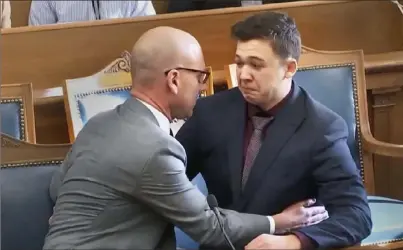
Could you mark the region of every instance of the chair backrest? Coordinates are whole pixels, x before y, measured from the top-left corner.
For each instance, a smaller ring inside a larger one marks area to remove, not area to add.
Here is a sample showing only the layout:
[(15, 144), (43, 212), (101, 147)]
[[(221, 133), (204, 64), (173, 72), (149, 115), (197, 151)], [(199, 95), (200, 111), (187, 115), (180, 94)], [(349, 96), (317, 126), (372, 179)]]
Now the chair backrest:
[[(115, 60), (100, 71), (90, 76), (74, 79), (66, 80), (64, 87), (64, 98), (70, 141), (73, 142), (81, 129), (91, 117), (101, 112), (112, 109), (121, 104), (130, 96), (131, 85), (130, 62), (130, 53), (126, 51), (122, 53), (121, 57)], [(210, 95), (214, 93), (213, 84), (212, 73), (206, 90), (202, 94), (202, 96)], [(172, 124), (172, 129), (175, 134), (184, 121), (178, 121)], [(211, 74), (211, 67), (208, 67)]]
[(130, 95), (131, 84), (130, 65), (130, 53), (126, 51), (122, 53), (121, 57), (113, 61), (100, 71), (90, 76), (74, 79), (67, 79), (63, 88), (64, 92), (64, 98), (70, 141), (73, 142), (81, 129), (91, 117), (101, 112), (114, 108), (125, 101)]
[[(364, 63), (362, 51), (339, 51), (335, 52), (317, 51), (303, 46), (303, 51), (299, 61), (299, 67), (298, 71), (294, 77), (296, 84), (302, 87), (314, 98), (341, 116), (346, 122), (349, 130), (348, 145), (363, 179), (368, 193), (373, 195), (374, 191), (374, 181), (372, 159), (372, 155), (364, 152), (362, 146), (361, 130), (365, 129), (370, 132), (367, 106)], [(236, 67), (230, 65), (225, 67), (228, 86), (231, 87), (237, 86), (236, 79)]]
[(36, 142), (34, 113), (33, 94), (31, 83), (23, 83), (21, 84), (1, 84), (1, 91), (0, 115), (1, 123), (1, 132), (9, 135), (17, 139), (34, 143)]
[(0, 175), (1, 195), (1, 248), (11, 250), (27, 249), (36, 250), (42, 250), (45, 237), (48, 231), (48, 221), (53, 211), (53, 203), (49, 194), (49, 187), (52, 176), (54, 172), (59, 166), (70, 148), (70, 144), (64, 145), (44, 145), (32, 144), (18, 140), (2, 133), (1, 138), (1, 151), (2, 151)]

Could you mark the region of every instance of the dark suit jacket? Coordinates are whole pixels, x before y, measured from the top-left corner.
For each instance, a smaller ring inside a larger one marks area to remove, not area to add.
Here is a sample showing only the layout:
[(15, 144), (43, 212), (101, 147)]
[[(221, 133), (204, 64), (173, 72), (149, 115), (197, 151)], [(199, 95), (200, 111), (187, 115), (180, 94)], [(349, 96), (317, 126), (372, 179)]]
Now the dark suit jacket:
[[(240, 7), (241, 5), (241, 0), (190, 0), (182, 1), (174, 0), (170, 0), (169, 4), (168, 5), (168, 13), (180, 12), (198, 10), (202, 10), (215, 9), (231, 7)], [(262, 2), (263, 4), (274, 3), (286, 2), (297, 1), (295, 0), (263, 0)]]
[(192, 117), (185, 123), (176, 136), (177, 140), (184, 146), (188, 158), (187, 173), (190, 180), (200, 171), (205, 179), (208, 191), (216, 196), (220, 207), (233, 209), (242, 212), (258, 214), (277, 214), (291, 204), (309, 198), (317, 198), (320, 203), (324, 204), (329, 212), (330, 218), (317, 225), (302, 228), (297, 230), (310, 238), (321, 247), (341, 247), (355, 244), (369, 235), (372, 225), (365, 189), (346, 142), (348, 132), (345, 122), (341, 117), (313, 99), (301, 88), (295, 85), (288, 101), (277, 113), (273, 122), (266, 132), (266, 137), (254, 164), (244, 191), (241, 190), (241, 174), (243, 163), (243, 145), (246, 104), (238, 88), (231, 89), (199, 100)]

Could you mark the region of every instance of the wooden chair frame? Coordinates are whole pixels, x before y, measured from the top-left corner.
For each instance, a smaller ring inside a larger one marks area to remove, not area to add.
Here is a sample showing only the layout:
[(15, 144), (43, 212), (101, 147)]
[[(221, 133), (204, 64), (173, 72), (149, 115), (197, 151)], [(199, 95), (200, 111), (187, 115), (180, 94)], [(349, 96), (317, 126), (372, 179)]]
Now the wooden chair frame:
[(12, 137), (8, 135), (1, 133), (1, 168), (18, 167), (23, 165), (34, 166), (39, 165), (56, 164), (60, 164), (64, 159), (71, 148), (71, 144), (35, 144), (19, 140)]
[(20, 131), (21, 135), (23, 141), (34, 143), (36, 142), (35, 123), (34, 111), (33, 94), (32, 83), (21, 83), (17, 84), (1, 84), (1, 103), (17, 103), (20, 107), (20, 115), (21, 127)]
[(204, 91), (202, 91), (201, 96), (203, 97), (211, 95), (215, 94), (214, 93), (214, 73), (211, 66), (209, 66), (208, 68), (207, 66), (207, 71), (211, 72), (210, 73), (210, 76), (207, 83), (206, 90)]

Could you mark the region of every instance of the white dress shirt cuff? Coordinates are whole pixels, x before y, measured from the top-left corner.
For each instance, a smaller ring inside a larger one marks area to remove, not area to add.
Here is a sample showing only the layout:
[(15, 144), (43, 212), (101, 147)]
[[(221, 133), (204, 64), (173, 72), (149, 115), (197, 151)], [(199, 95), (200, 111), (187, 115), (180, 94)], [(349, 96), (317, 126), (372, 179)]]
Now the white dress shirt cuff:
[(272, 236), (275, 232), (275, 222), (272, 216), (267, 216), (267, 217), (270, 222), (270, 234), (272, 234)]

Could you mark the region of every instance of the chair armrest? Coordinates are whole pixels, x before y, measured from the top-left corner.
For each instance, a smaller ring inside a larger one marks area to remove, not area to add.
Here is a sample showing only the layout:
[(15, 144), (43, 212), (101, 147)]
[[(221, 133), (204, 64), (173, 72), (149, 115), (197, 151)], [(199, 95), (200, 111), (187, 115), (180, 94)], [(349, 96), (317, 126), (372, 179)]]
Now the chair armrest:
[(343, 248), (343, 250), (381, 250), (398, 249), (402, 249), (403, 247), (403, 242), (391, 242), (393, 243), (388, 243), (376, 245), (361, 246), (359, 245), (346, 248)]
[(403, 158), (403, 145), (396, 144), (379, 141), (380, 140), (375, 139), (369, 129), (367, 128), (362, 127), (362, 132), (361, 130), (363, 146), (366, 151), (379, 155)]

